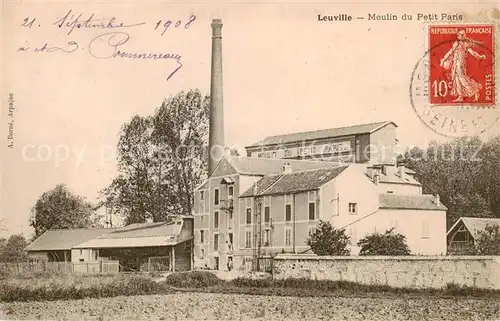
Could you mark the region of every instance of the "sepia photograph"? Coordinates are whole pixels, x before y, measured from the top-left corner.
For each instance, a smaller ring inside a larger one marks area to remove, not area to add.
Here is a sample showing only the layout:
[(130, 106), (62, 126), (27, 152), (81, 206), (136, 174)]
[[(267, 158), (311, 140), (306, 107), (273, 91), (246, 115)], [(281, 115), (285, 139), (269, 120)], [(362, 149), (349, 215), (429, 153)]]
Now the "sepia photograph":
[(451, 320), (500, 321), (500, 113), (498, 100), (500, 10), (497, 1), (430, 2), (364, 1), (127, 1), (1, 0), (1, 69), (0, 245), (0, 320)]

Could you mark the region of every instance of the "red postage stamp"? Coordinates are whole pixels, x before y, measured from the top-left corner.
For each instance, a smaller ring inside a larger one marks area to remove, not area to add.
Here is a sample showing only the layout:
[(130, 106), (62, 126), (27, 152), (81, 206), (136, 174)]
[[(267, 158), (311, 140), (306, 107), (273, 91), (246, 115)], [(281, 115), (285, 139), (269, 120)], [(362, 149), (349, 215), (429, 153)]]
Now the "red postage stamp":
[(429, 48), (429, 103), (433, 106), (448, 105), (461, 105), (490, 107), (495, 105), (495, 70), (494, 65), (495, 57), (494, 26), (483, 24), (468, 24), (466, 25), (431, 25), (428, 30)]

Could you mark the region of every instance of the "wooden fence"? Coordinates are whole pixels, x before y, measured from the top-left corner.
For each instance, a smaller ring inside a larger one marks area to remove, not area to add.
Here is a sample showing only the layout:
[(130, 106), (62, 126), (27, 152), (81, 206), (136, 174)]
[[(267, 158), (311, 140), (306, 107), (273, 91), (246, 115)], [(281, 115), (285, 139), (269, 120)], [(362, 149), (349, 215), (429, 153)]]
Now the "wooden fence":
[(39, 273), (70, 274), (74, 273), (87, 274), (115, 274), (119, 272), (119, 262), (117, 261), (83, 262), (46, 262), (42, 261), (37, 263), (28, 262), (12, 263), (0, 263), (0, 275), (5, 276), (12, 276), (27, 275)]

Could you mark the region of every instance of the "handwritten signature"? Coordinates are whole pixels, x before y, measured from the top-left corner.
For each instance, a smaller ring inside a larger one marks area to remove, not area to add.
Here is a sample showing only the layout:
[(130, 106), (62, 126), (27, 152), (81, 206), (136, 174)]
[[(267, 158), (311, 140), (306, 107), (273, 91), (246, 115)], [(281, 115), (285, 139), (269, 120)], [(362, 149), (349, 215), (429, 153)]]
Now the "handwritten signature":
[[(169, 74), (166, 79), (167, 81), (175, 75), (183, 65), (181, 61), (182, 56), (176, 53), (165, 53), (161, 52), (155, 53), (139, 53), (126, 51), (122, 48), (131, 38), (130, 34), (123, 32), (110, 32), (99, 35), (91, 40), (88, 47), (88, 51), (91, 56), (97, 59), (121, 58), (126, 59), (157, 60), (163, 60), (168, 59), (175, 60), (177, 64), (175, 69)], [(17, 49), (20, 52), (32, 51), (35, 52), (60, 52), (68, 54), (75, 52), (81, 46), (75, 41), (68, 41), (66, 46), (51, 46), (47, 43), (40, 47), (31, 48), (28, 44)]]
[(124, 28), (133, 27), (146, 24), (142, 22), (131, 24), (125, 24), (122, 22), (118, 23), (116, 20), (116, 17), (106, 18), (99, 18), (101, 19), (94, 18), (95, 14), (93, 13), (85, 19), (81, 19), (83, 15), (82, 13), (77, 15), (70, 9), (65, 16), (53, 23), (53, 24), (60, 28), (69, 28), (67, 35), (70, 35), (75, 29), (86, 28), (100, 28), (104, 29), (115, 28)]

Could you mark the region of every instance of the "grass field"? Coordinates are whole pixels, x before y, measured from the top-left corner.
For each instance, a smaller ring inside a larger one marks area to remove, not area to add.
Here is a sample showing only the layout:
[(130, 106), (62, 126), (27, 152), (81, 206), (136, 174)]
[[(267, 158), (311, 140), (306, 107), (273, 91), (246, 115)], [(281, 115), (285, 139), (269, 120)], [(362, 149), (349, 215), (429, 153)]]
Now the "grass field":
[(290, 297), (204, 293), (177, 293), (173, 294), (124, 297), (59, 301), (0, 303), (0, 319), (85, 320), (251, 320), (255, 319), (268, 320), (438, 320), (500, 320), (500, 299), (460, 298), (451, 299), (413, 297), (394, 297), (366, 298), (344, 297)]
[(159, 283), (146, 276), (128, 275), (104, 276), (45, 276), (0, 280), (0, 319), (85, 320), (159, 320), (192, 319), (219, 320), (223, 319), (322, 320), (500, 320), (500, 291), (466, 288), (450, 285), (442, 289), (402, 289), (379, 285), (364, 285), (348, 282), (295, 279), (282, 280), (239, 278), (226, 282), (207, 272), (174, 273)]

